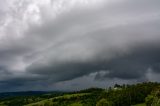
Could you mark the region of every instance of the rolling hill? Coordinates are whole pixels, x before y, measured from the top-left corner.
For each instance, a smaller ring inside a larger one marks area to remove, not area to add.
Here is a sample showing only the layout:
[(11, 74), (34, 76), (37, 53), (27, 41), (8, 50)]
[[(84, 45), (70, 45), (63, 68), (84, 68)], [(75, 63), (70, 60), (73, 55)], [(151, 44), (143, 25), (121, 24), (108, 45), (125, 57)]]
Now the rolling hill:
[(28, 93), (28, 95), (24, 93), (23, 95), (18, 95), (21, 94), (20, 92), (16, 94), (16, 96), (1, 98), (0, 101), (0, 106), (160, 106), (160, 83), (146, 82), (145, 83), (141, 83), (130, 85), (121, 85), (115, 84), (115, 86), (114, 87), (110, 87), (106, 89), (96, 88), (92, 88), (79, 91), (69, 92), (59, 92), (55, 93), (51, 92), (46, 92), (34, 93), (30, 95), (31, 92)]

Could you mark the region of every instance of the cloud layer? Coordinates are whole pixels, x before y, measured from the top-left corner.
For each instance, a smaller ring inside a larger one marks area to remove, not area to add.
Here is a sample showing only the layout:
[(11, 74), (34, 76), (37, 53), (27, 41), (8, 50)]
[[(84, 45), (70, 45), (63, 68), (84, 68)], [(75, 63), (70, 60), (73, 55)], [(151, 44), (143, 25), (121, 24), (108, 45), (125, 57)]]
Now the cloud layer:
[(54, 90), (58, 89), (65, 90), (69, 90), (80, 89), (93, 86), (105, 87), (117, 83), (133, 83), (139, 81), (144, 81), (148, 80), (155, 81), (160, 81), (157, 75), (159, 75), (160, 70), (160, 29), (160, 2), (157, 0), (121, 0), (117, 1), (115, 0), (111, 1), (107, 0), (69, 0), (71, 1), (63, 0), (14, 0), (11, 2), (7, 0), (4, 2), (0, 0), (0, 90), (5, 92), (5, 87), (10, 87), (7, 91), (22, 90)]

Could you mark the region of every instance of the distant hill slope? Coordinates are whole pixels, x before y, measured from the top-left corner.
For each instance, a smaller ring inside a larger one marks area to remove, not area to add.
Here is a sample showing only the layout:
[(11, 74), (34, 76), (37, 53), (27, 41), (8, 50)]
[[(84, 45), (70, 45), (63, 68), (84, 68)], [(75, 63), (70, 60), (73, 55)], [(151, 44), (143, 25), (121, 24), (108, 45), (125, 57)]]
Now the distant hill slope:
[[(74, 105), (72, 106), (78, 105), (82, 105), (81, 102), (80, 98), (85, 96), (89, 96), (91, 94), (87, 93), (78, 93), (74, 94), (69, 94), (65, 95), (52, 98), (43, 100), (35, 103), (32, 103), (24, 106), (42, 106), (40, 105), (45, 106), (53, 106), (58, 105), (56, 106), (64, 104), (67, 105)], [(71, 100), (73, 103), (70, 103)], [(64, 102), (66, 103), (61, 103)]]
[(0, 98), (8, 97), (21, 96), (29, 96), (38, 95), (50, 93), (51, 92), (43, 91), (24, 91), (22, 92), (8, 92), (0, 93)]
[(12, 97), (23, 96), (33, 96), (47, 94), (52, 93), (53, 94), (62, 93), (58, 91), (23, 91), (21, 92), (4, 92), (0, 93), (0, 98)]

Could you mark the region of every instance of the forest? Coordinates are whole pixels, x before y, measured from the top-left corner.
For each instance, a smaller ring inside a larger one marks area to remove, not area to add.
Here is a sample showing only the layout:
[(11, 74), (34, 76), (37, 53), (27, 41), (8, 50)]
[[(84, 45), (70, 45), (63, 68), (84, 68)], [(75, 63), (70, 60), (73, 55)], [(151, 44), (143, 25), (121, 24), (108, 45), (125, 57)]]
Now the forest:
[[(160, 106), (160, 83), (154, 82), (142, 82), (144, 83), (131, 84), (133, 85), (125, 84), (122, 85), (116, 84), (114, 86), (103, 89), (101, 88), (91, 88), (78, 91), (68, 92), (42, 92), (31, 95), (32, 94), (27, 95), (27, 93), (22, 95), (21, 96), (19, 91), (19, 95), (14, 96), (0, 96), (0, 106)], [(2, 95), (2, 93), (0, 93), (0, 95)]]

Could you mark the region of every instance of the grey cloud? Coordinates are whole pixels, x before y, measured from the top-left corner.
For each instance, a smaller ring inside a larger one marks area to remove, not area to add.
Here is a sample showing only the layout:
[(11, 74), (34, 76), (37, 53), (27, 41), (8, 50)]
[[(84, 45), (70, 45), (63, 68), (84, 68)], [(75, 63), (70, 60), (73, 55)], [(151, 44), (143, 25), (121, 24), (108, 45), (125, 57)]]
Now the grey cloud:
[[(120, 0), (120, 1), (107, 4), (107, 2), (102, 6), (98, 6), (94, 8), (75, 8), (65, 13), (59, 14), (55, 19), (47, 18), (40, 12), (43, 20), (41, 24), (29, 24), (29, 28), (22, 33), (23, 36), (19, 38), (9, 38), (4, 40), (2, 45), (0, 45), (0, 66), (4, 66), (2, 70), (6, 69), (10, 72), (2, 81), (8, 83), (4, 86), (14, 86), (13, 83), (17, 83), (15, 89), (19, 87), (28, 89), (32, 84), (36, 85), (35, 90), (39, 84), (44, 84), (49, 85), (52, 83), (59, 83), (67, 80), (69, 84), (73, 80), (78, 83), (80, 80), (74, 80), (91, 74), (89, 73), (98, 73), (103, 70), (107, 73), (94, 75), (96, 80), (101, 79), (118, 79), (131, 81), (148, 77), (146, 76), (148, 68), (151, 68), (155, 72), (159, 73), (160, 53), (160, 48), (158, 47), (160, 38), (160, 15), (159, 6), (160, 2), (156, 0), (134, 0), (130, 1), (126, 0)], [(19, 71), (15, 70), (24, 64), (24, 69)], [(12, 34), (9, 29), (7, 34)], [(15, 69), (11, 68), (16, 65), (16, 69)], [(2, 74), (7, 71), (0, 71)], [(42, 10), (40, 6), (40, 10)]]
[(140, 51), (136, 51), (136, 53), (133, 53), (130, 55), (118, 58), (119, 59), (112, 60), (110, 64), (110, 68), (108, 68), (112, 71), (110, 73), (105, 76), (108, 77), (116, 77), (128, 79), (131, 78), (136, 78), (134, 79), (138, 78), (145, 77), (146, 73), (147, 73), (147, 69), (150, 68), (156, 64), (159, 63), (160, 59), (159, 60), (160, 54), (159, 56), (160, 49), (158, 48), (154, 49), (156, 48), (147, 48), (147, 50), (143, 50), (144, 49), (142, 47)]
[(31, 66), (31, 70), (29, 67), (28, 71), (35, 74), (45, 75), (53, 77), (52, 80), (57, 81), (62, 81), (74, 79), (74, 78), (89, 74), (90, 73), (99, 71), (104, 70), (106, 70), (107, 73), (102, 76), (102, 80), (104, 78), (111, 78), (130, 79), (137, 79), (145, 77), (148, 68), (152, 68), (152, 66), (159, 64), (160, 59), (157, 57), (160, 57), (160, 48), (155, 45), (151, 47), (148, 46), (146, 49), (146, 47), (140, 48), (139, 47), (129, 54), (120, 56), (116, 56), (116, 57), (110, 60), (105, 59), (100, 56), (105, 57), (105, 52), (97, 57), (95, 57), (95, 59), (90, 61), (80, 62), (66, 62), (58, 64), (54, 64), (40, 65), (38, 67), (32, 68), (37, 65), (35, 65)]

